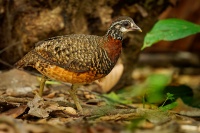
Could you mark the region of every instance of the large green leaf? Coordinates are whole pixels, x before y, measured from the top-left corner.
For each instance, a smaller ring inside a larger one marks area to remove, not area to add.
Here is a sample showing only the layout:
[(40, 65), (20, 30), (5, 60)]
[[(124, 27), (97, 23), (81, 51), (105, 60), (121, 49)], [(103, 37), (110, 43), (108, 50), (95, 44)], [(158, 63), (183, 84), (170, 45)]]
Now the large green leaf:
[(154, 26), (150, 32), (146, 35), (144, 40), (144, 44), (142, 48), (143, 49), (147, 47), (152, 46), (153, 44), (162, 40), (168, 41), (172, 41), (180, 39), (193, 34), (200, 32), (200, 25), (197, 25), (187, 21), (173, 18), (169, 19), (167, 19), (158, 21)]
[(171, 75), (155, 74), (151, 75), (147, 78), (147, 79), (145, 83), (146, 83), (147, 90), (146, 91), (146, 98), (149, 103), (158, 103), (164, 100), (164, 95), (163, 91), (165, 87), (166, 86), (170, 83), (171, 77)]

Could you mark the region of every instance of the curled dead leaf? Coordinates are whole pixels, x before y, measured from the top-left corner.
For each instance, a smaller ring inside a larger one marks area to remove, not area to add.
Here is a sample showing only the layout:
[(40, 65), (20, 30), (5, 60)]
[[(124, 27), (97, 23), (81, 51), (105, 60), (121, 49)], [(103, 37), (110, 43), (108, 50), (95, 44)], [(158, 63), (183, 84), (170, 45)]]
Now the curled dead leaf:
[(45, 104), (44, 100), (40, 96), (36, 94), (33, 100), (28, 102), (27, 104), (30, 109), (28, 113), (29, 114), (33, 116), (35, 116), (41, 118), (45, 118), (49, 116), (49, 112), (52, 111), (48, 108), (45, 108), (43, 107)]
[(72, 115), (76, 115), (77, 113), (75, 109), (71, 107), (62, 107), (62, 110), (66, 113)]
[(103, 92), (107, 92), (111, 90), (117, 83), (121, 77), (124, 69), (124, 67), (122, 63), (120, 63), (116, 65), (113, 69), (106, 77), (99, 81), (95, 81), (97, 84), (101, 86)]

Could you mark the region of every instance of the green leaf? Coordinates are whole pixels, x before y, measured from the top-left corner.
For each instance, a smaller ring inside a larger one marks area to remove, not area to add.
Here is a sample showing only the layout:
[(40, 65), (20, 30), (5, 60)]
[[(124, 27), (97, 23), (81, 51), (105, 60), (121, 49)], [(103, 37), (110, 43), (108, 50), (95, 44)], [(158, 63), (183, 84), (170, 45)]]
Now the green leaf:
[(153, 74), (149, 76), (146, 81), (147, 85), (151, 88), (153, 88), (153, 90), (158, 89), (163, 89), (163, 87), (164, 87), (169, 83), (171, 79), (171, 75), (159, 74)]
[(147, 47), (152, 46), (153, 44), (162, 40), (168, 41), (172, 41), (180, 39), (186, 37), (190, 35), (195, 34), (200, 32), (200, 25), (195, 24), (187, 21), (173, 18), (169, 19), (167, 19), (158, 21), (154, 26), (150, 32), (146, 35), (144, 40), (144, 44), (142, 48), (143, 49)]
[[(125, 104), (129, 104), (132, 102), (130, 101), (125, 99), (120, 96), (120, 94), (116, 94), (115, 92), (112, 92), (108, 94), (104, 94), (104, 96), (112, 100), (113, 101), (106, 101), (111, 103), (109, 104), (114, 104), (111, 102), (116, 102)], [(123, 95), (123, 97), (124, 97), (124, 96)]]
[(168, 85), (169, 81), (170, 83), (171, 77), (172, 76), (160, 74), (152, 74), (154, 75), (150, 75), (147, 79), (145, 83), (146, 83), (147, 90), (146, 93), (147, 96), (146, 97), (148, 102), (151, 103), (159, 103), (159, 102), (164, 100), (164, 95), (163, 91), (166, 85)]
[(167, 111), (176, 107), (178, 104), (177, 102), (172, 102), (174, 103), (168, 104), (164, 106), (159, 107), (160, 110), (163, 111)]
[(168, 93), (167, 94), (167, 99), (168, 99), (172, 101), (175, 99), (174, 96), (174, 94)]

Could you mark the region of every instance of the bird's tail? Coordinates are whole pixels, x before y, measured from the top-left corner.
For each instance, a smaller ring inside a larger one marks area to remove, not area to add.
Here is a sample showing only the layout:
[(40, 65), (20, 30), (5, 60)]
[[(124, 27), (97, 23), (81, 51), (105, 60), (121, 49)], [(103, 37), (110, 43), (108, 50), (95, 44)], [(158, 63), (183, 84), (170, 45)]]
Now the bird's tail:
[(25, 67), (26, 65), (25, 66), (26, 62), (26, 57), (27, 59), (26, 55), (27, 56), (26, 54), (24, 57), (14, 64), (15, 67), (19, 69)]
[(15, 67), (19, 69), (27, 66), (32, 66), (32, 64), (34, 57), (32, 56), (33, 54), (31, 50), (30, 52), (25, 55), (24, 57), (14, 64)]

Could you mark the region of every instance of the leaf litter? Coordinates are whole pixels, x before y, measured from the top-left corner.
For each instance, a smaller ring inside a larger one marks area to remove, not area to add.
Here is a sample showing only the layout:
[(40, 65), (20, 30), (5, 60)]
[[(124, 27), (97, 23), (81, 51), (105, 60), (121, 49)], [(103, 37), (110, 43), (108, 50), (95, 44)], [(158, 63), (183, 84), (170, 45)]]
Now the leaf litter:
[[(101, 96), (101, 94), (90, 91), (95, 88), (95, 83), (89, 86), (81, 87), (78, 92), (79, 97), (84, 110), (84, 114), (79, 114), (76, 110), (71, 98), (67, 92), (68, 86), (60, 84), (53, 84), (47, 85), (46, 90), (48, 90), (42, 98), (37, 95), (37, 91), (39, 83), (36, 77), (22, 71), (14, 70), (9, 70), (11, 71), (0, 73), (0, 79), (6, 82), (0, 84), (0, 132), (9, 131), (7, 132), (31, 133), (49, 132), (48, 133), (58, 132), (62, 133), (67, 132), (71, 133), (76, 132), (89, 132), (93, 133), (104, 132), (116, 133), (121, 132), (138, 132), (136, 133), (145, 132), (182, 132), (199, 131), (200, 124), (198, 121), (199, 109), (190, 107), (181, 102), (177, 99), (178, 106), (171, 110), (161, 110), (153, 104), (146, 104), (144, 109), (143, 103), (119, 102), (121, 100), (117, 98), (119, 101), (114, 102), (108, 97)], [(17, 82), (9, 81), (11, 75)], [(30, 90), (24, 89), (24, 86), (32, 88)], [(12, 94), (7, 90), (8, 88), (12, 90)], [(24, 75), (22, 79), (20, 75)], [(117, 97), (118, 93), (114, 96)], [(18, 84), (15, 87), (14, 84)], [(105, 90), (101, 91), (105, 93)], [(112, 102), (108, 102), (110, 99)], [(197, 115), (192, 115), (194, 113)], [(14, 90), (18, 89), (18, 91)]]

